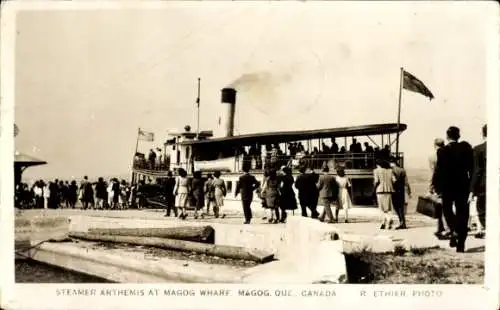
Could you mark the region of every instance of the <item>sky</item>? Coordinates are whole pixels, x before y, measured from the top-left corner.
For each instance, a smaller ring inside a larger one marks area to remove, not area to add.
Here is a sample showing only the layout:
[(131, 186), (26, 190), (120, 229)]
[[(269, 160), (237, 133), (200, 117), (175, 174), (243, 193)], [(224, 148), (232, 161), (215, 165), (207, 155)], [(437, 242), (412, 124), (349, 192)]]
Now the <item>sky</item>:
[[(463, 138), (474, 145), (481, 142), (481, 127), (486, 121), (486, 24), (481, 17), (485, 7), (456, 2), (340, 3), (281, 2), (223, 3), (188, 2), (168, 4), (162, 9), (24, 11), (17, 14), (15, 78), (15, 121), (21, 131), (15, 140), (16, 150), (47, 161), (48, 165), (26, 169), (25, 178), (62, 178), (125, 174), (129, 173), (139, 127), (156, 135), (155, 144), (162, 145), (168, 130), (182, 128), (187, 124), (196, 127), (196, 105), (197, 77), (201, 78), (200, 126), (202, 130), (215, 129), (221, 108), (220, 90), (244, 76), (253, 76), (253, 82), (238, 87), (236, 109), (236, 134), (284, 130), (320, 129), (332, 127), (396, 122), (401, 66), (418, 78), (435, 94), (432, 101), (422, 95), (403, 90), (401, 121), (409, 126), (401, 137), (400, 148), (405, 154), (406, 167), (426, 169), (434, 137), (444, 137), (448, 126), (455, 125), (461, 128)], [(153, 145), (141, 141), (138, 151), (146, 151)]]

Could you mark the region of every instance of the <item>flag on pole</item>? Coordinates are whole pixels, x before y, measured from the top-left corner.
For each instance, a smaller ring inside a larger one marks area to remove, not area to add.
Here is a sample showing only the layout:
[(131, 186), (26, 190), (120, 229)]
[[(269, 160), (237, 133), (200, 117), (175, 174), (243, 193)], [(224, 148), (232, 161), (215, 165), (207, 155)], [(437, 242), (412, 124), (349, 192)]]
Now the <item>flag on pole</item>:
[(19, 129), (17, 125), (15, 123), (14, 126), (14, 136), (17, 136), (19, 132)]
[(406, 71), (403, 71), (403, 88), (413, 92), (416, 92), (421, 94), (427, 97), (431, 100), (435, 97), (434, 96), (431, 91), (427, 88), (423, 82), (410, 73)]
[(139, 140), (146, 141), (154, 141), (154, 134), (153, 132), (149, 132), (143, 131), (139, 129), (139, 131), (138, 136)]

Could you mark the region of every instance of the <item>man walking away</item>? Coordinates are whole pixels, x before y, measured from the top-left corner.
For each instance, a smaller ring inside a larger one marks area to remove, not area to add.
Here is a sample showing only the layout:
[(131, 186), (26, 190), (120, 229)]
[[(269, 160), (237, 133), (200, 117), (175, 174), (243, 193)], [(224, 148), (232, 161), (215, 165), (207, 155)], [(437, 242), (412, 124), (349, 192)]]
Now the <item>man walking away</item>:
[(395, 177), (394, 188), (394, 192), (392, 196), (393, 204), (395, 210), (399, 221), (399, 226), (395, 229), (406, 229), (405, 214), (405, 190), (407, 190), (408, 195), (411, 199), (411, 188), (409, 184), (406, 172), (403, 168), (399, 167), (397, 163), (397, 158), (391, 156), (391, 162), (390, 164), (393, 171)]
[(173, 210), (175, 218), (176, 217), (178, 216), (177, 208), (175, 206), (175, 201), (174, 190), (176, 182), (171, 171), (168, 171), (167, 176), (167, 178), (164, 183), (165, 194), (167, 202), (167, 208), (165, 216), (169, 217), (172, 210)]
[[(434, 141), (434, 146), (435, 150), (429, 159), (430, 169), (431, 169), (432, 177), (429, 192), (434, 195), (435, 192), (436, 172), (437, 158), (437, 154), (441, 148), (445, 146), (444, 140), (440, 138), (436, 138)], [(443, 218), (443, 209), (442, 202), (435, 205), (435, 209), (438, 226), (437, 230), (434, 235), (440, 239), (445, 238), (444, 231), (445, 233), (445, 228)], [(450, 233), (446, 234), (449, 235)]]
[(318, 204), (323, 206), (323, 210), (320, 216), (319, 215), (319, 219), (322, 223), (325, 219), (326, 215), (329, 219), (328, 223), (333, 223), (339, 219), (333, 219), (333, 214), (331, 208), (331, 206), (336, 204), (337, 199), (339, 190), (337, 183), (333, 175), (330, 175), (328, 166), (323, 167), (323, 174), (319, 178), (317, 184), (317, 188), (319, 192), (319, 200)]
[(487, 129), (487, 125), (483, 125), (482, 132), (484, 142), (474, 147), (473, 152), (473, 163), (474, 161), (470, 190), (469, 199), (469, 203), (474, 199), (476, 200), (476, 204), (477, 212), (479, 217), (479, 221), (482, 227), (476, 235), (477, 238), (484, 238), (484, 231), (486, 227), (486, 155), (486, 147)]
[(249, 173), (250, 169), (250, 165), (245, 165), (243, 168), (244, 174), (240, 177), (236, 187), (235, 194), (235, 199), (241, 191), (241, 198), (245, 219), (244, 224), (250, 224), (252, 218), (251, 203), (253, 199), (253, 192), (259, 187), (259, 183), (255, 177)]
[[(207, 216), (210, 215), (210, 209), (211, 205), (215, 205), (215, 200), (213, 188), (212, 184), (213, 182), (213, 175), (210, 173), (207, 174), (207, 179), (204, 186), (206, 208), (206, 213), (205, 213)], [(203, 212), (202, 214), (202, 218), (204, 216)]]
[(300, 204), (303, 218), (308, 216), (307, 211), (308, 207), (310, 209), (312, 218), (318, 218), (318, 213), (316, 209), (317, 201), (317, 194), (316, 181), (312, 173), (306, 173), (306, 167), (302, 166), (299, 170), (300, 174), (296, 179), (295, 186), (298, 191), (299, 199)]
[[(443, 204), (443, 212), (451, 232), (450, 247), (456, 247), (457, 252), (464, 252), (465, 248), (465, 243), (468, 231), (469, 207), (467, 202), (470, 188), (470, 177), (472, 172), (473, 162), (473, 150), (469, 143), (464, 141), (458, 142), (460, 138), (460, 129), (454, 126), (450, 126), (447, 131), (447, 139), (449, 143), (437, 153), (436, 179), (436, 192), (442, 196)], [(452, 207), (455, 204), (456, 213), (454, 215)]]

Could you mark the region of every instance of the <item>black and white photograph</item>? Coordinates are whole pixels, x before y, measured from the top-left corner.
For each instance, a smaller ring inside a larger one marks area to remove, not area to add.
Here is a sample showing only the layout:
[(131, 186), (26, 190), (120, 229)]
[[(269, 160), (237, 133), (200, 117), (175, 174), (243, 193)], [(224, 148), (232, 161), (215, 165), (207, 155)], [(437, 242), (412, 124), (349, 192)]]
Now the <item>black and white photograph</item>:
[[(489, 264), (498, 265), (498, 194), (487, 173), (498, 161), (498, 108), (498, 65), (498, 33), (498, 8), (492, 3), (450, 2), (196, 1), (143, 2), (136, 5), (78, 3), (26, 6), (11, 12), (13, 25), (4, 28), (7, 19), (2, 18), (2, 36), (9, 35), (12, 62), (2, 59), (2, 79), (9, 73), (12, 80), (2, 86), (2, 184), (2, 209), (2, 221), (8, 220), (12, 246), (7, 248), (15, 285), (54, 285), (54, 296), (91, 295), (129, 298), (148, 295), (148, 289), (115, 284), (169, 284), (161, 293), (165, 297), (232, 297), (265, 298), (270, 295), (323, 300), (331, 308), (342, 293), (337, 289), (354, 284), (370, 287), (374, 285), (475, 285), (479, 291), (488, 284)], [(440, 297), (444, 291), (398, 291), (398, 286), (369, 292), (374, 297)], [(266, 289), (264, 285), (301, 285), (297, 290)], [(457, 310), (471, 304), (483, 309), (480, 298), (460, 306), (456, 292)], [(237, 284), (246, 288), (231, 291), (212, 285)], [(177, 288), (189, 284), (203, 284), (208, 289)], [(67, 285), (84, 285), (90, 293)]]

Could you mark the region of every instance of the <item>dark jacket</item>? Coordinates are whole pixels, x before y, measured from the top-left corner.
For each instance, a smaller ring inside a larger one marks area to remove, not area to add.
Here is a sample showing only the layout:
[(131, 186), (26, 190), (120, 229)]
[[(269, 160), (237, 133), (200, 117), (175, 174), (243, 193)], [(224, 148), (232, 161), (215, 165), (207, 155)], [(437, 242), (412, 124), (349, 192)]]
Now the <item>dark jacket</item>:
[(316, 174), (308, 174), (304, 173), (297, 176), (295, 183), (295, 187), (297, 188), (299, 197), (301, 199), (306, 199), (315, 198), (318, 194), (318, 190), (316, 186), (317, 180), (318, 182), (319, 176)]
[(256, 178), (252, 175), (248, 173), (246, 173), (241, 176), (240, 177), (236, 187), (235, 194), (236, 197), (240, 192), (241, 194), (241, 199), (244, 200), (252, 200), (253, 198), (253, 194), (254, 190), (258, 188), (259, 184), (259, 183)]
[(170, 177), (166, 179), (164, 183), (164, 189), (165, 195), (169, 197), (173, 196), (173, 192), (175, 187), (175, 182), (176, 184), (175, 178), (171, 177)]
[(473, 148), (473, 161), (474, 163), (472, 173), (472, 178), (471, 182), (470, 191), (472, 193), (476, 196), (482, 196), (486, 194), (486, 142), (485, 142)]
[(285, 210), (293, 210), (297, 209), (297, 204), (294, 190), (293, 189), (294, 180), (292, 176), (290, 175), (283, 175), (285, 176), (281, 176), (281, 188), (280, 207)]
[(107, 195), (107, 187), (105, 182), (98, 182), (96, 185), (95, 190), (96, 188), (96, 198), (105, 199), (106, 199)]
[(204, 198), (204, 183), (205, 183), (203, 179), (193, 178), (192, 183), (192, 193), (195, 198), (203, 200)]
[(473, 150), (469, 143), (464, 141), (460, 142), (452, 142), (438, 150), (436, 168), (433, 183), (436, 192), (440, 194), (445, 193), (449, 194), (458, 193), (462, 193), (466, 194), (469, 191), (473, 165)]

